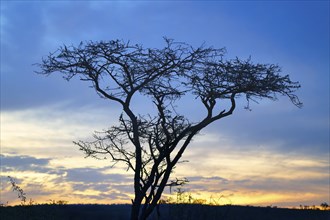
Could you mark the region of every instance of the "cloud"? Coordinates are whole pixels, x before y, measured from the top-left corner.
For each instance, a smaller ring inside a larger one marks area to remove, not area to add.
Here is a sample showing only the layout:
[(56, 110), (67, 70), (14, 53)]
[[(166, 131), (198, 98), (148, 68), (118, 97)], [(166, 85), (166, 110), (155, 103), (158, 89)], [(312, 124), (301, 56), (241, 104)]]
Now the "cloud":
[[(230, 149), (231, 145), (224, 144), (214, 145), (211, 149), (204, 147), (192, 146), (194, 149), (189, 149), (183, 159), (191, 161), (179, 165), (172, 177), (186, 177), (190, 182), (182, 187), (193, 194), (199, 194), (210, 195), (219, 193), (224, 195), (233, 194), (231, 198), (238, 202), (248, 201), (248, 197), (241, 195), (245, 193), (257, 193), (260, 198), (267, 195), (276, 195), (286, 196), (288, 200), (290, 196), (296, 197), (301, 194), (306, 194), (310, 200), (312, 196), (320, 200), (326, 200), (328, 188), (328, 170), (329, 162), (327, 158), (321, 158), (318, 156), (309, 156), (301, 154), (283, 154), (273, 149), (273, 152), (268, 148), (262, 148)], [(203, 176), (199, 175), (203, 172)], [(253, 200), (251, 196), (250, 200)]]
[(81, 139), (85, 140), (91, 137), (94, 130), (101, 131), (118, 121), (116, 117), (108, 117), (108, 114), (114, 115), (118, 114), (116, 108), (109, 109), (105, 108), (95, 108), (91, 106), (86, 106), (75, 109), (70, 102), (55, 105), (51, 105), (21, 110), (11, 111), (5, 111), (1, 112), (1, 121), (2, 153), (8, 153), (15, 152), (19, 154), (23, 153), (35, 156), (46, 157), (51, 153), (52, 160), (56, 157), (60, 158), (77, 155), (84, 156), (72, 142), (72, 141)]
[[(83, 33), (96, 34), (92, 30), (85, 31), (87, 24), (90, 28), (95, 26), (95, 22), (88, 18), (95, 17), (88, 12), (87, 3), (66, 4), (63, 2), (54, 4), (50, 3), (16, 2), (2, 2), (5, 8), (1, 14), (6, 22), (2, 23), (1, 30), (5, 30), (1, 36), (1, 53), (6, 54), (1, 60), (1, 109), (9, 110), (26, 108), (59, 102), (66, 100), (74, 100), (78, 103), (94, 102), (92, 101), (99, 98), (96, 93), (91, 91), (85, 83), (73, 80), (70, 84), (66, 82), (59, 76), (52, 76), (48, 78), (35, 74), (39, 69), (32, 64), (41, 62), (42, 57), (53, 51), (60, 45), (64, 43), (70, 44), (79, 41), (89, 39), (81, 35)], [(76, 10), (80, 10), (85, 11), (77, 16)], [(81, 38), (77, 40), (77, 36), (81, 36)], [(63, 10), (68, 13), (62, 13)], [(80, 19), (85, 16), (83, 20)]]
[(110, 187), (109, 183), (102, 182), (96, 183), (98, 182), (90, 182), (88, 179), (87, 182), (75, 182), (71, 181), (73, 191), (84, 191), (89, 189), (92, 190), (96, 191), (105, 192), (110, 191), (111, 188)]
[(186, 177), (188, 181), (193, 182), (212, 182), (218, 184), (226, 184), (228, 181), (228, 179), (217, 176), (206, 177), (200, 176), (190, 176)]
[(3, 166), (17, 167), (20, 169), (26, 168), (30, 168), (34, 166), (43, 166), (49, 164), (49, 160), (51, 159), (45, 159), (43, 158), (39, 159), (29, 156), (20, 156), (12, 155), (14, 156), (4, 155), (0, 155), (2, 159), (1, 160)]
[[(248, 147), (255, 148), (261, 146), (280, 152), (284, 154), (298, 152), (302, 154), (323, 156), (329, 152), (329, 129), (327, 121), (329, 121), (329, 115), (321, 110), (313, 109), (309, 106), (305, 109), (297, 109), (287, 100), (283, 99), (277, 102), (262, 102), (258, 105), (253, 105), (251, 113), (242, 109), (244, 105), (241, 101), (237, 104), (237, 108), (233, 115), (227, 118), (217, 121), (200, 133), (205, 134), (209, 134), (213, 137), (217, 135), (223, 139), (219, 140), (217, 146), (225, 145), (229, 145), (236, 149), (247, 150)], [(196, 140), (200, 137), (195, 137)], [(213, 147), (217, 144), (212, 144)]]
[(11, 176), (14, 180), (24, 191), (28, 198), (40, 203), (50, 199), (55, 200), (66, 200), (72, 203), (81, 203), (85, 201), (102, 203), (110, 203), (128, 202), (133, 189), (131, 184), (132, 176), (125, 173), (109, 173), (109, 167), (99, 168), (92, 168), (84, 167), (76, 168), (52, 166), (51, 158), (36, 158), (31, 156), (17, 155), (10, 155), (1, 155), (1, 176), (0, 174), (2, 193), (2, 200), (13, 202), (20, 202), (15, 198), (16, 194), (12, 192), (10, 183), (7, 176)]
[[(205, 135), (197, 136), (184, 154), (184, 159), (188, 159), (191, 163), (178, 165), (176, 174), (191, 177), (191, 189), (214, 192), (232, 188), (233, 192), (248, 190), (247, 195), (256, 197), (251, 191), (275, 189), (289, 194), (287, 189), (293, 190), (292, 198), (297, 197), (295, 188), (311, 193), (324, 191), (329, 157), (329, 45), (328, 8), (325, 2), (308, 2), (298, 7), (296, 3), (284, 6), (282, 2), (250, 3), (241, 8), (238, 3), (218, 2), (176, 2), (174, 6), (167, 2), (156, 2), (151, 4), (143, 2), (130, 3), (120, 2), (28, 2), (6, 1), (1, 3), (1, 53), (6, 55), (1, 57), (1, 150), (4, 155), (0, 157), (4, 174), (17, 174), (17, 179), (35, 193), (39, 193), (31, 188), (42, 187), (55, 195), (71, 196), (72, 190), (82, 191), (85, 198), (104, 199), (112, 192), (113, 199), (133, 189), (125, 175), (121, 176), (119, 169), (113, 169), (111, 176), (107, 170), (95, 168), (106, 166), (104, 162), (85, 160), (72, 143), (73, 140), (89, 138), (94, 130), (101, 130), (116, 123), (120, 111), (119, 107), (100, 99), (87, 84), (75, 79), (68, 84), (57, 73), (46, 78), (33, 73), (38, 68), (32, 65), (64, 43), (75, 44), (83, 40), (108, 40), (117, 38), (154, 47), (162, 46), (162, 36), (166, 36), (198, 46), (205, 41), (207, 45), (218, 47), (228, 46), (229, 56), (251, 57), (255, 62), (279, 63), (292, 78), (301, 82), (302, 88), (298, 93), (305, 105), (303, 109), (296, 109), (284, 96), (277, 102), (262, 101), (259, 105), (253, 104), (251, 112), (244, 111), (245, 100), (239, 100), (234, 114), (230, 117), (215, 123), (201, 132)], [(204, 109), (197, 108), (194, 102), (184, 102), (183, 113), (193, 117), (200, 117)], [(135, 104), (145, 107), (138, 99)], [(71, 198), (80, 198), (78, 194)]]
[(129, 180), (128, 179), (127, 175), (121, 174), (108, 174), (102, 173), (102, 169), (94, 168), (75, 168), (73, 169), (68, 169), (67, 172), (66, 180), (68, 181), (77, 182), (82, 182), (87, 184), (92, 183), (106, 183), (104, 182), (110, 183), (114, 183), (118, 184), (127, 182)]
[(50, 160), (51, 159), (45, 158), (40, 158), (40, 159), (29, 156), (11, 155), (0, 155), (1, 161), (2, 170), (6, 172), (7, 171), (19, 171), (30, 170), (34, 170), (38, 172), (48, 171), (48, 169), (43, 168), (48, 165)]

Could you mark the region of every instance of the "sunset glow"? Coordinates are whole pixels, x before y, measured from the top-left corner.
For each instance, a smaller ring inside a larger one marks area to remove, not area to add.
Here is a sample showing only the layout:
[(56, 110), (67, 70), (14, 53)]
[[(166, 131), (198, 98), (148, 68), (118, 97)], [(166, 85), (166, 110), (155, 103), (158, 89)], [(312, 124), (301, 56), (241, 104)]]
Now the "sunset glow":
[[(204, 43), (218, 48), (226, 47), (229, 57), (250, 57), (257, 62), (280, 64), (284, 74), (290, 74), (293, 80), (301, 83), (302, 87), (298, 94), (304, 104), (302, 109), (296, 108), (285, 96), (274, 102), (258, 100), (259, 104), (250, 102), (252, 111), (245, 110), (246, 100), (239, 98), (234, 114), (208, 127), (196, 136), (181, 159), (188, 162), (179, 163), (171, 177), (187, 178), (189, 182), (180, 188), (193, 198), (202, 200), (209, 204), (222, 205), (226, 204), (263, 206), (296, 207), (300, 205), (319, 205), (323, 202), (329, 203), (329, 99), (329, 1), (254, 1), (248, 2), (232, 1), (159, 1), (155, 2), (141, 1), (80, 1), (76, 2), (34, 1), (1, 1), (1, 163), (0, 184), (1, 191), (0, 204), (16, 205), (21, 203), (11, 186), (8, 176), (12, 177), (25, 192), (28, 200), (32, 199), (36, 203), (48, 203), (52, 200), (63, 200), (73, 204), (79, 203), (98, 204), (130, 204), (133, 197), (133, 173), (123, 164), (114, 164), (109, 160), (96, 160), (86, 157), (72, 141), (90, 140), (94, 131), (101, 131), (115, 125), (121, 112), (120, 106), (102, 99), (85, 82), (77, 80), (68, 83), (59, 76), (44, 77), (33, 72), (38, 68), (32, 64), (40, 62), (41, 58), (64, 44), (76, 44), (81, 41), (122, 39), (152, 47), (162, 47), (162, 37), (167, 36), (176, 40), (198, 46)], [(194, 119), (204, 114), (195, 104), (195, 97), (188, 97), (179, 110)], [(137, 99), (134, 103), (137, 110), (144, 113), (152, 111), (144, 101)], [(163, 199), (177, 200), (175, 188), (164, 191)]]

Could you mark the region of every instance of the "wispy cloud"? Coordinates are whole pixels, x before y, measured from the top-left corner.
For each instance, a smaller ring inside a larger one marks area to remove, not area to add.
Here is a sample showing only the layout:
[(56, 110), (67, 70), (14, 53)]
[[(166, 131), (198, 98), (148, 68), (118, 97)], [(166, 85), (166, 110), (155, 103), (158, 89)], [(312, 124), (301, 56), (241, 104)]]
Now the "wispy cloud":
[(6, 171), (20, 171), (25, 170), (38, 168), (48, 165), (50, 159), (44, 159), (46, 158), (39, 159), (29, 156), (20, 156), (16, 155), (10, 156), (0, 155), (1, 157), (1, 164), (4, 169), (9, 169)]
[[(13, 111), (4, 111), (1, 113), (2, 133), (2, 153), (19, 152), (24, 152), (34, 155), (47, 156), (51, 152), (53, 158), (55, 155), (64, 156), (76, 155), (78, 148), (73, 145), (72, 141), (82, 139), (88, 139), (96, 129), (101, 131), (116, 123), (117, 119), (106, 115), (116, 115), (116, 109), (97, 108), (93, 108), (87, 105), (82, 107), (72, 108), (69, 103), (63, 104), (52, 105), (35, 108)], [(41, 150), (42, 149), (47, 149), (47, 151)]]
[(120, 173), (105, 173), (101, 171), (110, 169), (106, 167), (100, 169), (98, 168), (82, 168), (58, 167), (51, 166), (51, 159), (45, 158), (37, 158), (29, 156), (19, 155), (1, 155), (2, 170), (1, 171), (2, 200), (7, 200), (12, 204), (19, 203), (19, 199), (15, 198), (15, 193), (13, 193), (7, 176), (11, 176), (24, 191), (28, 197), (39, 203), (45, 202), (50, 199), (55, 200), (66, 200), (72, 203), (89, 203), (93, 202), (102, 203), (109, 203), (128, 202), (132, 191), (131, 176), (124, 172)]

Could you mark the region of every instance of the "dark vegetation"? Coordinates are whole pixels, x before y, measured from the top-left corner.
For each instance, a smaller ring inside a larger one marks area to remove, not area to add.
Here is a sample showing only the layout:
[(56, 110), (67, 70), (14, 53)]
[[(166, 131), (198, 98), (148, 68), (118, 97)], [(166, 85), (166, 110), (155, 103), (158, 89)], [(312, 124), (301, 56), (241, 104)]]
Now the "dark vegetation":
[[(213, 200), (206, 204), (206, 200), (195, 198), (180, 187), (175, 191), (176, 195), (176, 201), (169, 198), (166, 200), (162, 199), (154, 211), (148, 217), (149, 220), (200, 220), (208, 219), (225, 220), (264, 220), (262, 219), (273, 220), (326, 220), (330, 220), (330, 211), (329, 206), (326, 202), (320, 203), (321, 210), (314, 206), (304, 206), (300, 205), (300, 209), (292, 209), (278, 208), (275, 206), (261, 207), (226, 205), (220, 205), (220, 200)], [(11, 183), (13, 192), (17, 192), (18, 197), (21, 201), (21, 205), (17, 206), (0, 205), (0, 220), (19, 220), (23, 219), (30, 220), (49, 220), (53, 219), (70, 220), (98, 219), (125, 220), (131, 218), (130, 211), (132, 206), (127, 204), (117, 205), (88, 205), (84, 204), (72, 205), (67, 205), (68, 202), (63, 200), (49, 200), (49, 203), (39, 204), (34, 201), (30, 198), (30, 202), (26, 203), (27, 197), (23, 189), (19, 186), (12, 177), (8, 176)]]
[[(264, 207), (234, 206), (235, 205), (216, 206), (193, 204), (162, 204), (159, 209), (160, 213), (160, 217), (158, 218), (155, 210), (150, 216), (148, 220), (211, 220), (295, 220), (330, 220), (330, 211), (319, 210), (291, 209)], [(45, 220), (57, 219), (64, 220), (80, 220), (89, 219), (94, 220), (96, 219), (101, 220), (105, 219), (118, 220), (123, 220), (130, 219), (130, 213), (131, 205), (36, 205), (32, 206), (0, 207), (0, 219), (3, 220)]]

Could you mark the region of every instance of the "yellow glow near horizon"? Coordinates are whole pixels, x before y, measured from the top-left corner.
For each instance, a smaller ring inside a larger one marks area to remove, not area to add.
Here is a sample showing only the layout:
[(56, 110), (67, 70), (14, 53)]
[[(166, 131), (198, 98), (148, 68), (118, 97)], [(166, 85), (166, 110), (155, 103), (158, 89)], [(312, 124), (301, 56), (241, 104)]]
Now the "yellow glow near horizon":
[[(284, 155), (268, 150), (271, 148), (259, 147), (249, 147), (247, 152), (235, 148), (226, 137), (212, 133), (197, 137), (188, 148), (182, 159), (190, 162), (178, 164), (170, 179), (177, 177), (190, 177), (195, 179), (183, 187), (194, 197), (208, 201), (212, 198), (222, 198), (221, 204), (229, 203), (233, 204), (254, 205), (284, 204), (284, 206), (291, 206), (290, 204), (315, 201), (319, 203), (327, 201), (327, 188), (322, 185), (328, 177), (327, 173), (323, 171), (328, 169), (328, 161), (323, 158), (316, 158), (298, 155)], [(88, 184), (80, 181), (81, 188), (75, 188), (76, 182), (65, 182), (65, 173), (59, 174), (55, 172), (46, 173), (31, 166), (26, 170), (1, 171), (2, 191), (2, 203), (8, 201), (12, 204), (20, 204), (16, 194), (11, 190), (10, 185), (6, 179), (8, 175), (21, 180), (20, 185), (26, 192), (28, 197), (40, 203), (50, 200), (65, 200), (71, 203), (99, 203), (103, 204), (118, 203), (130, 203), (130, 198), (116, 197), (110, 200), (112, 194), (123, 193), (133, 199), (131, 183), (132, 171), (126, 172), (126, 167), (119, 164), (113, 168), (109, 168), (112, 163), (108, 160), (100, 161), (89, 158), (85, 159), (83, 154), (72, 144), (72, 140), (82, 137), (90, 136), (93, 129), (88, 123), (92, 118), (84, 122), (78, 118), (86, 115), (75, 116), (77, 118), (63, 117), (61, 112), (51, 113), (49, 109), (42, 108), (37, 110), (10, 112), (1, 113), (1, 154), (7, 156), (30, 156), (36, 158), (47, 158), (48, 163), (44, 168), (56, 171), (61, 170), (67, 170), (79, 168), (100, 169), (99, 175), (118, 174), (127, 176), (127, 182), (105, 182), (99, 184), (109, 184), (110, 188), (104, 191), (94, 189), (92, 183)], [(101, 127), (102, 120), (100, 115), (93, 125)], [(175, 198), (175, 194), (170, 195), (165, 192), (163, 197), (170, 196)], [(101, 199), (94, 196), (105, 194)], [(296, 184), (296, 188), (292, 188), (290, 184)], [(273, 184), (274, 188), (265, 186)], [(45, 118), (41, 121), (38, 115)], [(323, 182), (318, 185), (317, 181)]]

